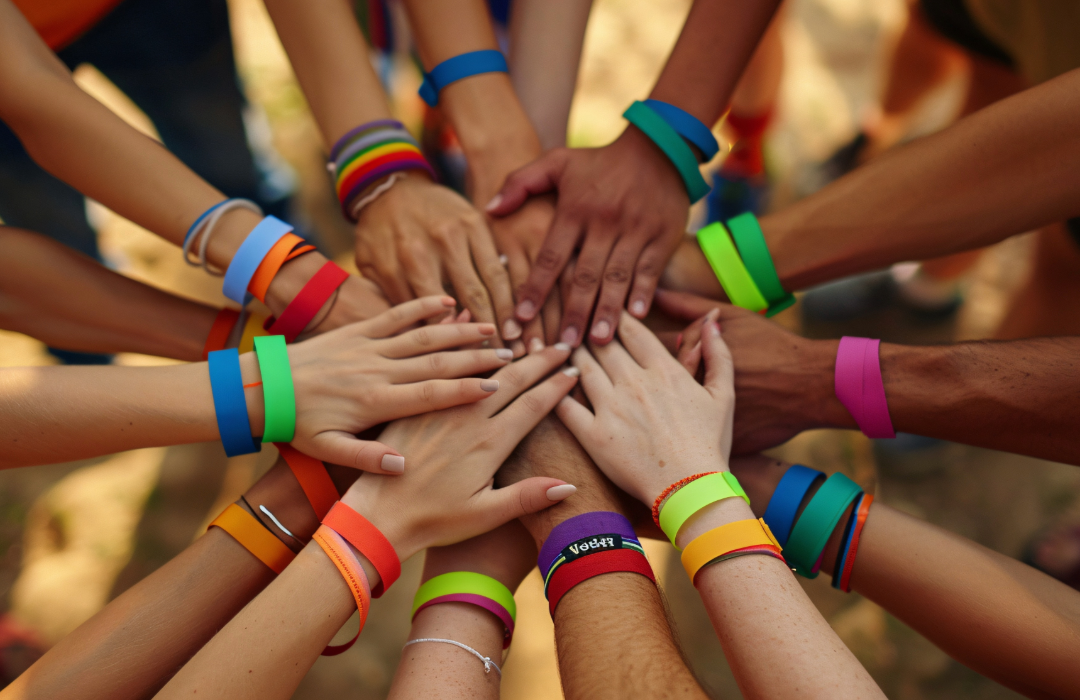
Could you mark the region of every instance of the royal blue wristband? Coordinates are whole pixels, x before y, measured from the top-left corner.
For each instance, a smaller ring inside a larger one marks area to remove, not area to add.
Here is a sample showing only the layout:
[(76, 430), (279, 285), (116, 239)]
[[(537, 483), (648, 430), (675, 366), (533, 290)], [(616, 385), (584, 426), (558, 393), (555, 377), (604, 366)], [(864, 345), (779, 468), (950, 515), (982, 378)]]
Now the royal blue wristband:
[(604, 511), (598, 511), (581, 514), (564, 521), (552, 529), (540, 550), (538, 557), (538, 565), (545, 578), (552, 564), (566, 546), (580, 539), (600, 534), (617, 534), (626, 538), (637, 539), (632, 524), (621, 514)]
[(859, 508), (866, 494), (861, 492), (852, 504), (852, 511), (845, 529), (842, 546), (838, 553), (832, 578), (832, 587), (839, 589), (846, 559), (856, 529)]
[(236, 348), (210, 352), (208, 356), (208, 364), (216, 416), (222, 443), (228, 457), (259, 452), (260, 446), (251, 433), (238, 353)]
[(800, 465), (793, 465), (783, 476), (774, 491), (763, 517), (775, 537), (782, 547), (786, 546), (798, 512), (799, 507), (813, 483), (824, 476), (822, 472)]
[(508, 72), (508, 66), (504, 55), (498, 50), (490, 49), (470, 52), (448, 59), (434, 67), (430, 73), (425, 73), (419, 94), (429, 106), (434, 107), (438, 104), (440, 91), (451, 83), (474, 75), (491, 72)]
[(712, 159), (719, 151), (719, 144), (709, 128), (705, 124), (689, 113), (676, 106), (654, 99), (647, 99), (642, 101), (647, 105), (684, 139), (694, 145), (704, 154), (706, 162)]
[(273, 216), (266, 216), (248, 235), (237, 251), (226, 271), (223, 282), (223, 292), (226, 297), (243, 306), (250, 302), (252, 297), (247, 290), (250, 280), (265, 257), (278, 241), (293, 230), (292, 226)]
[(211, 213), (229, 201), (228, 198), (212, 206), (200, 215), (190, 227), (185, 235), (182, 249), (186, 250), (189, 240), (201, 222), (207, 218)]

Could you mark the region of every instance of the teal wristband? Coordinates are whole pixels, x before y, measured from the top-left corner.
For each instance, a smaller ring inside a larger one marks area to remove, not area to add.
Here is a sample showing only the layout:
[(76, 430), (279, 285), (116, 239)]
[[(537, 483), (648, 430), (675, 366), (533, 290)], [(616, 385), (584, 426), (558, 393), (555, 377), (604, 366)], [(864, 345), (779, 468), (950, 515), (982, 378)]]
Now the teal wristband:
[(793, 527), (784, 550), (785, 558), (797, 573), (807, 578), (817, 578), (818, 572), (812, 571), (827, 542), (845, 510), (862, 491), (861, 487), (843, 474), (834, 472), (825, 482), (813, 497)]
[(701, 174), (698, 162), (693, 152), (679, 134), (648, 106), (640, 101), (635, 101), (623, 114), (624, 118), (643, 132), (665, 154), (675, 167), (684, 183), (691, 202), (696, 202), (709, 193), (710, 189)]
[(262, 439), (263, 443), (276, 442), (291, 442), (295, 436), (296, 414), (295, 395), (288, 354), (284, 336), (274, 335), (255, 337), (254, 344), (262, 378), (265, 420)]
[(747, 212), (728, 220), (727, 224), (746, 268), (769, 305), (765, 315), (770, 317), (791, 306), (795, 301), (794, 296), (783, 288), (779, 279), (760, 226), (757, 219), (753, 213)]

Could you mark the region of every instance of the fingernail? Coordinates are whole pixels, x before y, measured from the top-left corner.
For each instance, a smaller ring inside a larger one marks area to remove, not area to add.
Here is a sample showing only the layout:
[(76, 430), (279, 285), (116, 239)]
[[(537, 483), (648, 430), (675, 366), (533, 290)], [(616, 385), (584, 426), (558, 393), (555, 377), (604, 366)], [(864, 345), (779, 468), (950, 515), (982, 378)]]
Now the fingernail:
[(503, 329), (503, 338), (506, 340), (512, 340), (518, 338), (522, 332), (522, 328), (518, 322), (513, 319), (509, 319), (505, 321)]
[(505, 254), (501, 254), (498, 259), (500, 264), (504, 267), (507, 267), (508, 263), (508, 256)]
[(494, 324), (486, 323), (484, 324), (478, 324), (478, 331), (483, 335), (494, 335), (496, 330)]
[(441, 299), (442, 304), (445, 306), (456, 306), (456, 301), (452, 297), (446, 296)]
[(709, 322), (706, 327), (706, 331), (710, 336), (715, 338), (720, 337), (720, 330), (719, 325), (714, 322)]
[(509, 360), (513, 359), (513, 351), (508, 348), (502, 348), (500, 349), (496, 349), (496, 355), (498, 359), (505, 360)]
[(553, 347), (557, 350), (561, 352), (571, 352), (571, 347), (568, 343), (564, 342), (557, 342)]
[(675, 349), (677, 350), (681, 349), (684, 337), (683, 333), (679, 333), (676, 339), (675, 344)]
[(610, 324), (606, 321), (602, 320), (594, 324), (591, 333), (592, 336), (597, 339), (606, 339), (610, 332)]
[(560, 501), (576, 493), (576, 486), (569, 484), (564, 484), (547, 489), (546, 495), (550, 501)]
[(538, 338), (534, 338), (530, 340), (529, 349), (529, 353), (534, 354), (540, 352), (544, 349), (544, 345), (543, 341)]
[(492, 379), (488, 379), (486, 380), (482, 380), (480, 385), (481, 389), (488, 392), (492, 392), (496, 391), (499, 387), (499, 381)]
[(502, 196), (500, 192), (494, 196), (488, 203), (485, 207), (485, 211), (491, 211), (499, 206), (502, 200)]
[(564, 330), (561, 336), (561, 341), (566, 344), (571, 346), (574, 345), (578, 338), (578, 330), (573, 325)]
[(524, 343), (520, 340), (515, 340), (511, 342), (510, 347), (514, 357), (521, 357), (525, 355), (525, 347)]
[(404, 473), (405, 461), (403, 456), (397, 455), (387, 454), (383, 456), (381, 463), (381, 468), (385, 471), (395, 473)]
[(471, 314), (470, 310), (466, 309), (461, 312), (457, 318), (457, 323), (468, 323), (471, 319)]
[(527, 320), (531, 320), (535, 313), (535, 305), (530, 301), (526, 300), (521, 302), (517, 307), (516, 311), (517, 317)]
[(646, 310), (646, 306), (645, 302), (641, 300), (638, 300), (633, 302), (630, 309), (632, 314), (638, 317), (644, 316)]
[(576, 366), (572, 366), (562, 370), (563, 374), (569, 377), (577, 377), (580, 375), (580, 371)]

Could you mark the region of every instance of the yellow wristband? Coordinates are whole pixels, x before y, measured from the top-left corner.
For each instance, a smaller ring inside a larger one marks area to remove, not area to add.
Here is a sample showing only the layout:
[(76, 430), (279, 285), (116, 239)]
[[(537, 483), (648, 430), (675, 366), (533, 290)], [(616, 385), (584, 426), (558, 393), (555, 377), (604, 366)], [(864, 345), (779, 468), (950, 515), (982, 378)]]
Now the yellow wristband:
[(731, 552), (749, 547), (763, 546), (775, 547), (778, 553), (782, 549), (764, 520), (760, 519), (750, 519), (733, 522), (713, 529), (697, 537), (686, 546), (681, 556), (682, 563), (692, 582), (699, 570), (712, 561)]
[(246, 320), (238, 347), (239, 354), (254, 351), (254, 337), (269, 336), (269, 334), (263, 327), (265, 317), (253, 313), (249, 313)]
[(297, 555), (269, 531), (254, 516), (233, 502), (207, 527), (219, 527), (231, 536), (254, 556), (279, 575)]

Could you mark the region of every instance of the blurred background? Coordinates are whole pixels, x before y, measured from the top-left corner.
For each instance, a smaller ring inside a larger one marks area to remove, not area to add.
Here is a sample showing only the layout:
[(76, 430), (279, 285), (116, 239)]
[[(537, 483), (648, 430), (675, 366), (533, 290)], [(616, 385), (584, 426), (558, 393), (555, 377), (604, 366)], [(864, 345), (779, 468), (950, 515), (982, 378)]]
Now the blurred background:
[[(227, 461), (218, 443), (143, 450), (90, 461), (0, 472), (0, 585), (7, 611), (0, 629), (0, 659), (5, 674), (14, 674), (112, 599), (190, 544), (225, 505), (237, 498), (273, 461), (273, 450)], [(964, 109), (976, 70), (959, 55), (940, 53), (933, 74), (897, 120), (882, 107), (892, 60), (910, 19), (905, 0), (787, 0), (774, 28), (772, 118), (764, 135), (764, 172), (750, 178), (764, 210), (806, 195), (859, 161), (864, 149), (882, 148), (944, 127)], [(878, 443), (850, 431), (804, 433), (774, 453), (828, 472), (843, 471), (887, 503), (1012, 556), (1025, 557), (1042, 533), (1080, 522), (1080, 471), (1074, 467), (910, 436)], [(1030, 271), (1033, 241), (1023, 235), (951, 265), (955, 271), (926, 284), (924, 272), (913, 265), (809, 293), (776, 320), (809, 336), (866, 335), (909, 344), (993, 337)], [(326, 177), (324, 148), (261, 0), (229, 0), (229, 18), (244, 92), (252, 105), (244, 121), (265, 167), (279, 187), (296, 190), (294, 219), (311, 229), (341, 265), (351, 265), (351, 230), (342, 219)], [(624, 105), (647, 94), (683, 22), (690, 0), (595, 0), (570, 125), (571, 146), (608, 144), (622, 129)], [(824, 577), (802, 583), (819, 608), (892, 699), (1020, 697), (968, 670), (866, 599), (834, 591)], [(360, 643), (342, 656), (319, 659), (295, 698), (384, 698), (408, 629), (408, 610), (421, 568), (418, 558), (406, 563), (402, 581), (375, 605)], [(177, 249), (94, 203), (86, 204), (106, 262), (121, 272), (187, 296), (224, 305), (215, 281), (182, 263)], [(652, 543), (646, 548), (664, 587), (686, 655), (707, 688), (724, 699), (740, 696), (700, 602), (666, 543)], [(517, 594), (520, 619), (503, 680), (504, 698), (519, 700), (561, 697), (551, 627), (536, 571)], [(417, 127), (422, 118), (416, 66), (402, 50), (373, 59), (393, 91), (402, 120)], [(78, 83), (142, 131), (155, 136), (154, 124), (95, 68), (85, 64), (76, 70)], [(0, 366), (56, 363), (41, 343), (16, 333), (0, 332)], [(121, 354), (113, 362), (130, 366), (165, 363), (157, 358)]]

